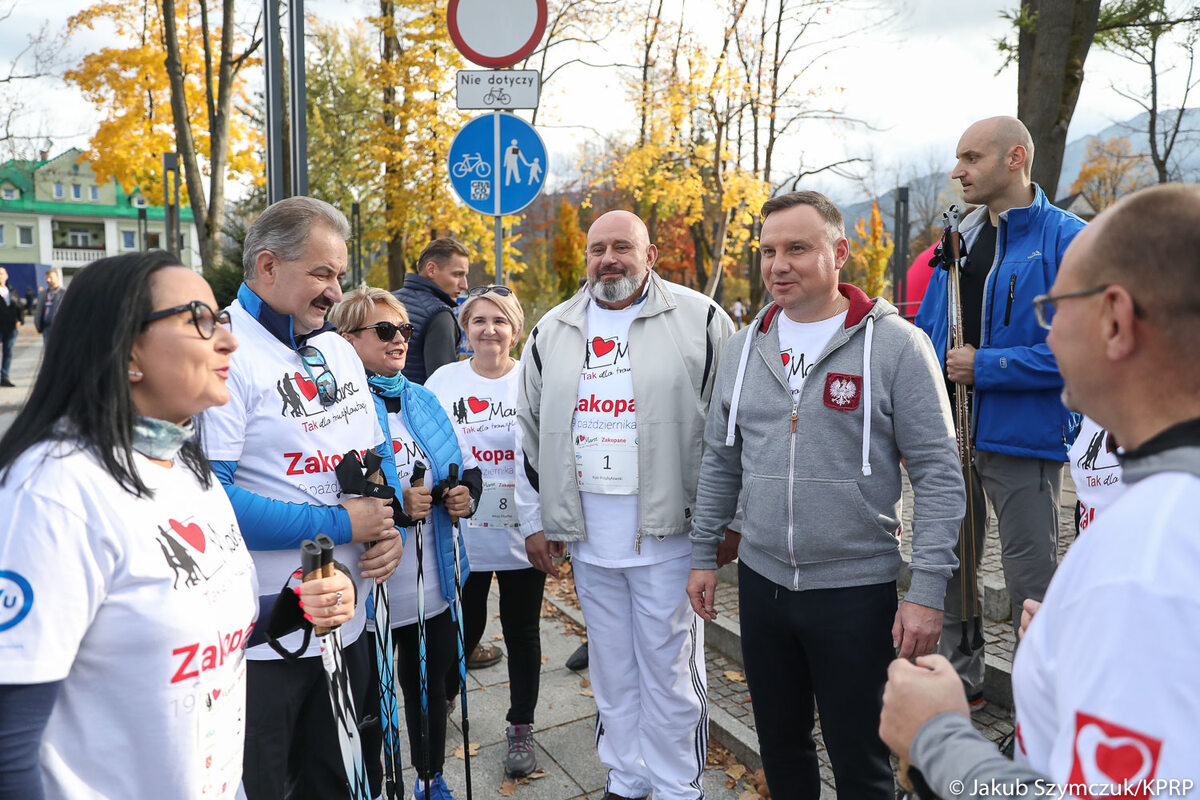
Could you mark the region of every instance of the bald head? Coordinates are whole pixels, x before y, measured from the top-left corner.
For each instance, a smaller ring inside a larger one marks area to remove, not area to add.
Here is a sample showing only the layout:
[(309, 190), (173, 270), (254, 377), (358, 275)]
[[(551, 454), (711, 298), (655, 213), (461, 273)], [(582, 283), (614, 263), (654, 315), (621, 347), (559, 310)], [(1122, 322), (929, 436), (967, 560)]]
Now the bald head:
[(587, 240), (587, 271), (588, 285), (594, 296), (616, 307), (627, 305), (637, 298), (657, 257), (656, 247), (650, 243), (646, 225), (636, 214), (622, 210), (613, 210), (598, 217), (589, 228)]
[(964, 134), (964, 138), (973, 133), (979, 141), (988, 142), (1000, 153), (1007, 154), (1015, 147), (1023, 148), (1025, 157), (1025, 171), (1028, 175), (1032, 165), (1034, 154), (1034, 146), (1032, 138), (1026, 126), (1017, 117), (1007, 116), (996, 116), (979, 121), (970, 126)]
[(617, 209), (602, 214), (594, 221), (589, 229), (589, 237), (592, 230), (598, 227), (606, 230), (612, 227), (629, 227), (643, 247), (649, 245), (649, 238), (648, 229), (643, 220), (635, 214), (629, 211)]
[(1087, 230), (1085, 274), (1097, 284), (1119, 283), (1127, 287), (1142, 309), (1172, 329), (1177, 341), (1200, 345), (1200, 223), (1200, 185), (1175, 183), (1159, 185), (1127, 195), (1097, 217)]

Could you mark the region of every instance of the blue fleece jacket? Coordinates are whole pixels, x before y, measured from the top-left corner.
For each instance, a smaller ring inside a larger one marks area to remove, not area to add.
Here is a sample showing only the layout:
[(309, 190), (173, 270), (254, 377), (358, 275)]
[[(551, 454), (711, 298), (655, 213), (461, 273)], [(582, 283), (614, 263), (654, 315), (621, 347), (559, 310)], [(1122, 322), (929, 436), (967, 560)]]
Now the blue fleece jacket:
[[(995, 260), (985, 280), (980, 345), (975, 358), (975, 385), (973, 423), (974, 442), (976, 449), (1021, 457), (1066, 461), (1068, 452), (1082, 418), (1064, 407), (1060, 398), (1063, 382), (1054, 357), (1046, 343), (1047, 332), (1038, 325), (1032, 304), (1033, 297), (1050, 291), (1066, 248), (1085, 223), (1079, 217), (1052, 205), (1036, 183), (1033, 204), (1000, 213)], [(930, 336), (943, 369), (949, 341), (947, 313), (947, 272), (936, 268), (914, 322)], [(968, 253), (989, 213), (982, 206), (967, 216), (960, 227)]]

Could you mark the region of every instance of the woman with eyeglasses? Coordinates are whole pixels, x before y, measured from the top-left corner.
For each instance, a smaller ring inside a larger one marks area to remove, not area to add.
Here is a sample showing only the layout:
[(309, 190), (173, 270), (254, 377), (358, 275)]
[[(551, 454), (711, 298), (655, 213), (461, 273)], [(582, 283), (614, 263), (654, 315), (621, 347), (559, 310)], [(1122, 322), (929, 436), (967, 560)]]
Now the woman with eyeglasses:
[[(254, 567), (228, 500), (198, 445), (196, 414), (226, 402), (229, 358), (238, 345), (206, 281), (170, 254), (159, 251), (99, 259), (76, 275), (60, 306), (31, 396), (0, 441), (0, 798), (233, 798), (240, 783), (245, 709), (245, 649), (259, 611)], [(353, 584), (342, 575), (305, 585), (300, 599), (317, 625), (338, 625), (350, 619), (354, 602), (333, 602), (343, 591), (353, 597)]]
[[(418, 637), (417, 551), (411, 525), (407, 545), (395, 574), (389, 579), (390, 621), (398, 655), (398, 678), (404, 699), (412, 765), (418, 774), (413, 796), (424, 800), (427, 782), (430, 800), (454, 800), (442, 774), (447, 719), (444, 674), (456, 664), (457, 633), (450, 609), (455, 589), (451, 518), (469, 518), (480, 497), (482, 479), (474, 458), (459, 442), (453, 425), (430, 390), (406, 379), (402, 373), (413, 329), (402, 303), (384, 289), (364, 286), (347, 293), (330, 312), (329, 320), (354, 347), (365, 367), (380, 424), (393, 446), (397, 476), (403, 492), (403, 508), (409, 522), (423, 524), (423, 590), (429, 739), (427, 755), (421, 737), (420, 643)], [(380, 757), (383, 737), (378, 727), (364, 733), (364, 742), (373, 796), (378, 796), (381, 782)], [(422, 486), (412, 486), (413, 467), (419, 461), (427, 467)], [(460, 484), (449, 489), (447, 479), (451, 465), (458, 465)], [(462, 548), (460, 566), (463, 581), (469, 574), (466, 551)]]
[[(517, 296), (506, 286), (482, 286), (471, 289), (458, 315), (474, 357), (441, 367), (426, 382), (455, 422), (463, 441), (478, 455), (484, 479), (482, 500), (473, 517), (461, 524), (473, 570), (464, 587), (463, 607), (467, 653), (480, 643), (486, 624), (488, 594), (494, 572), (500, 590), (500, 619), (508, 658), (509, 692), (506, 773), (517, 776), (529, 775), (536, 767), (532, 728), (538, 697), (541, 662), (540, 615), (546, 574), (532, 567), (526, 555), (524, 536), (519, 529), (514, 499), (516, 470), (521, 451), (517, 436), (516, 412), (519, 362), (510, 355), (523, 330), (524, 314)], [(456, 672), (447, 678), (453, 696), (459, 682)]]

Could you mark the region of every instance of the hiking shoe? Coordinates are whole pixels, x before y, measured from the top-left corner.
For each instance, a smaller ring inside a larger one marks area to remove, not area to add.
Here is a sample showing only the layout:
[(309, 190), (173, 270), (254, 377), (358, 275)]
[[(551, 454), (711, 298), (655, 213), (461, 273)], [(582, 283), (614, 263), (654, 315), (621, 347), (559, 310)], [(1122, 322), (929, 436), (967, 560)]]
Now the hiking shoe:
[(528, 775), (536, 769), (536, 757), (534, 751), (532, 735), (532, 726), (528, 724), (519, 724), (507, 727), (506, 733), (508, 748), (505, 760), (505, 767), (506, 773), (512, 776), (523, 777)]
[(602, 796), (602, 800), (647, 800), (648, 795), (637, 798), (629, 798), (606, 791)]
[(486, 668), (498, 663), (502, 659), (502, 654), (500, 648), (496, 646), (480, 644), (472, 651), (467, 661), (467, 668), (472, 670)]
[(566, 661), (564, 666), (573, 671), (580, 671), (588, 668), (588, 647), (587, 643), (583, 643), (572, 653)]
[[(444, 780), (442, 773), (438, 772), (430, 780), (428, 800), (457, 800)], [(415, 782), (413, 793), (414, 800), (427, 800), (425, 793), (424, 794), (425, 785), (424, 781), (418, 778)]]

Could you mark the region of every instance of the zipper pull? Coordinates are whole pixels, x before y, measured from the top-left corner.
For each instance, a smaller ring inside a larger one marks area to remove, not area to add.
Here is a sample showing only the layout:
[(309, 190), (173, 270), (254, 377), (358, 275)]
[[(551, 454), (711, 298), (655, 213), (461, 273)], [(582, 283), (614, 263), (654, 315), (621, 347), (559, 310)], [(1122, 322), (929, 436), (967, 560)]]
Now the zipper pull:
[(798, 408), (798, 402), (793, 405), (793, 408), (791, 414), (791, 433), (795, 433), (797, 428)]
[(641, 554), (641, 547), (642, 533), (640, 530), (636, 533), (635, 544), (635, 553), (639, 555)]

